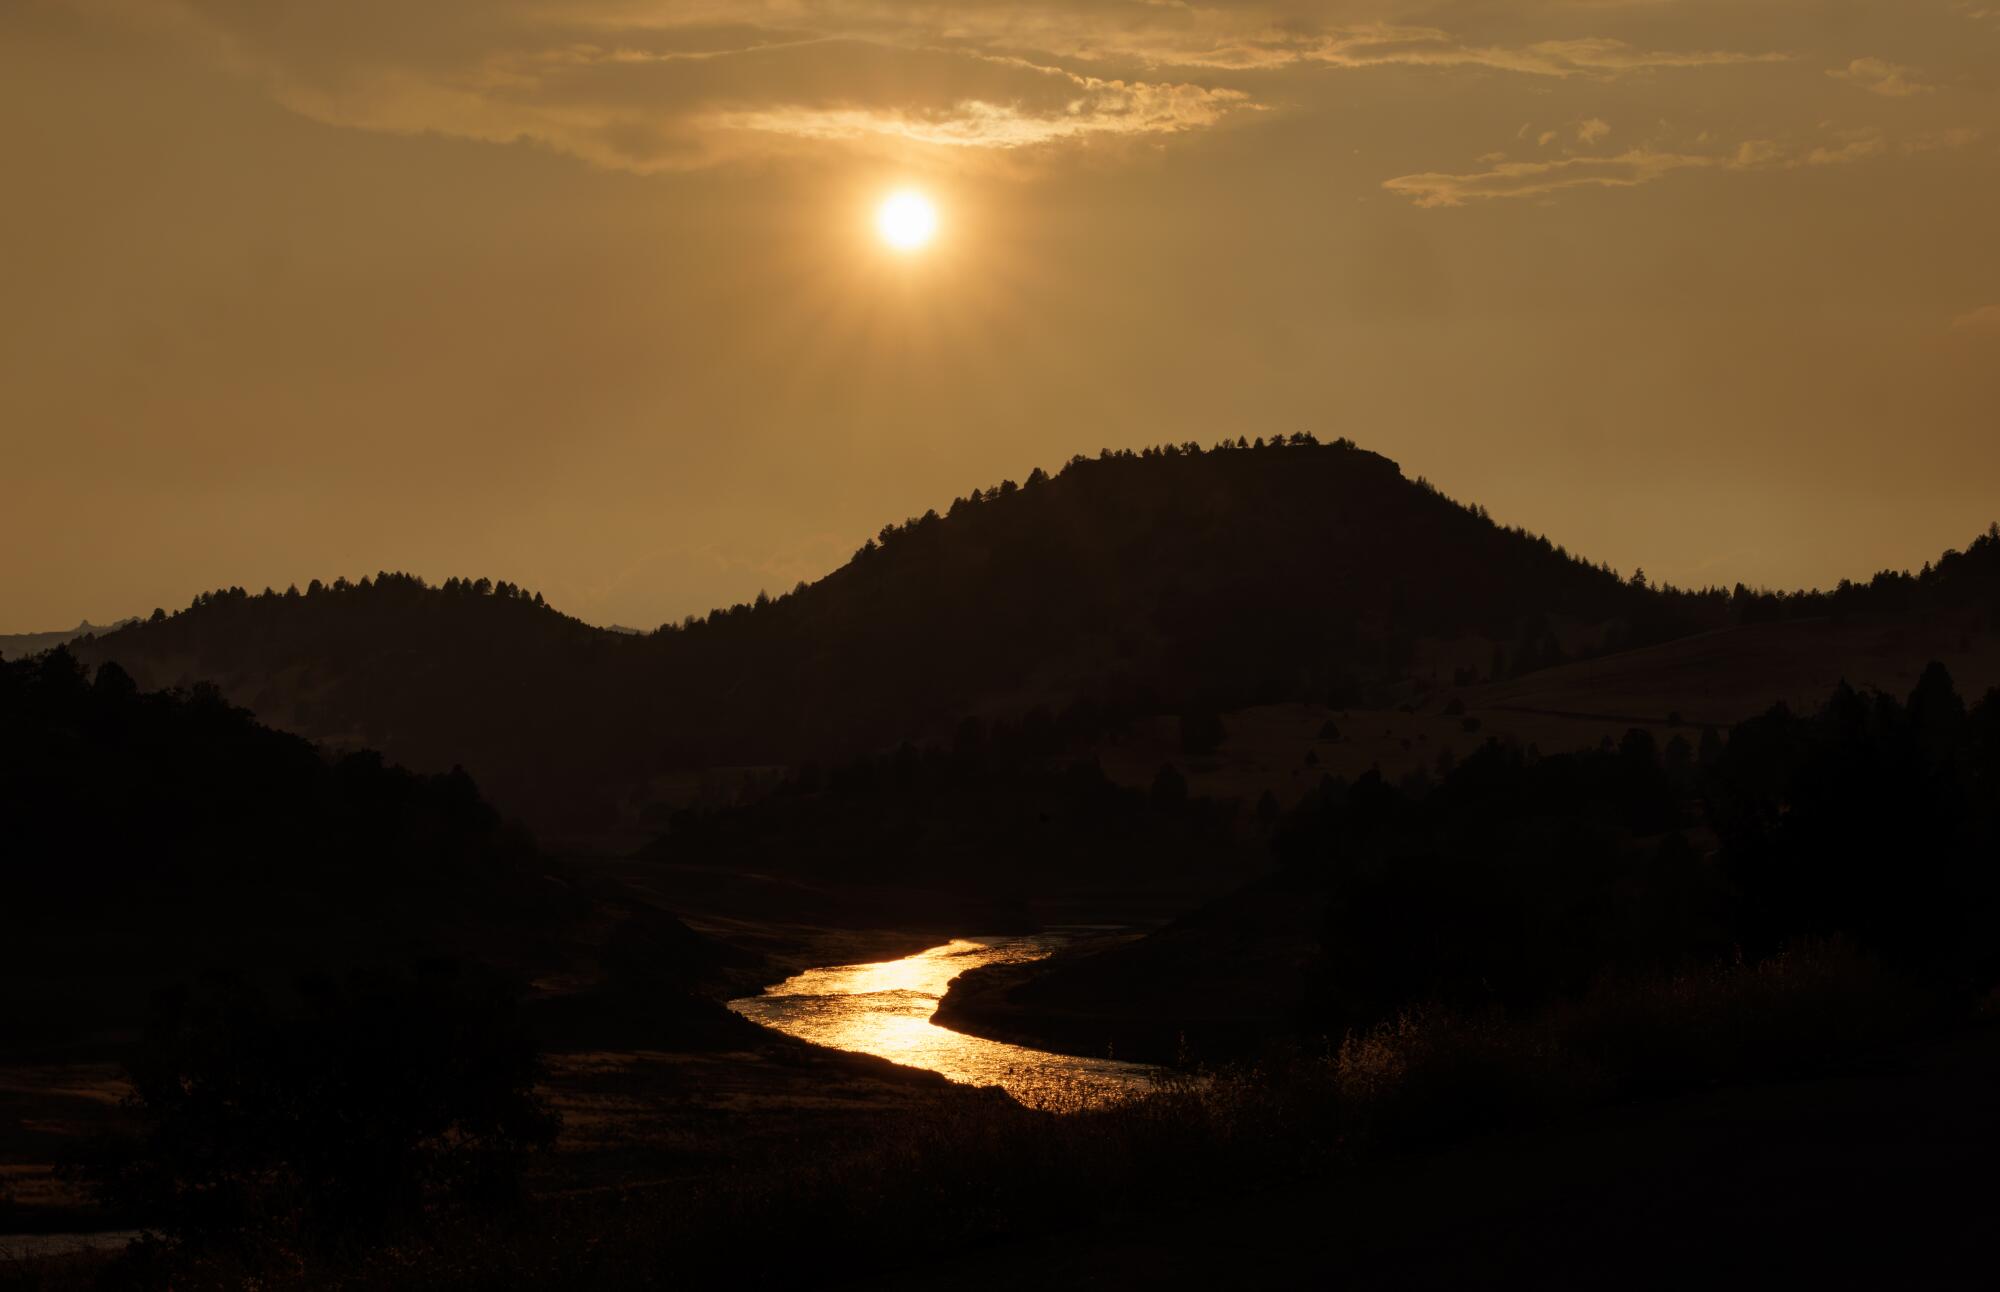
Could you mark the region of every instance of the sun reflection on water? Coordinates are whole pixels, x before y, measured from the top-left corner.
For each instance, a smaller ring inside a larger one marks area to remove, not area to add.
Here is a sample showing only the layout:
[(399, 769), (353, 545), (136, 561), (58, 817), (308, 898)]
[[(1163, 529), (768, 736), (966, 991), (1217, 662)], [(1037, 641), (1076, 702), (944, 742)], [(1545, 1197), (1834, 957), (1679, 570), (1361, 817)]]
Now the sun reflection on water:
[(957, 1082), (999, 1086), (1017, 1099), (1036, 1106), (1075, 1107), (1141, 1092), (1149, 1086), (1153, 1070), (1145, 1065), (1057, 1054), (959, 1033), (929, 1021), (952, 978), (981, 965), (1036, 960), (1053, 952), (1060, 940), (1047, 937), (960, 938), (895, 961), (808, 969), (759, 995), (730, 1001), (730, 1008), (757, 1023), (813, 1043), (880, 1056), (902, 1064), (936, 1071)]

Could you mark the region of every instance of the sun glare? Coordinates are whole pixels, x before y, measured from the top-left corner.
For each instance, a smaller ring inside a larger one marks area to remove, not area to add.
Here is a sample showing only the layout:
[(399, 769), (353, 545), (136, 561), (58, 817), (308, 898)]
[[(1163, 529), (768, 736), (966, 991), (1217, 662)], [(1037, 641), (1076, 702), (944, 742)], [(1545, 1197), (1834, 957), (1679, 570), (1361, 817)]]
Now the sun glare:
[(876, 226), (879, 235), (888, 246), (900, 252), (913, 252), (930, 243), (937, 232), (938, 216), (934, 205), (923, 194), (910, 190), (902, 190), (890, 195), (880, 205), (876, 214)]

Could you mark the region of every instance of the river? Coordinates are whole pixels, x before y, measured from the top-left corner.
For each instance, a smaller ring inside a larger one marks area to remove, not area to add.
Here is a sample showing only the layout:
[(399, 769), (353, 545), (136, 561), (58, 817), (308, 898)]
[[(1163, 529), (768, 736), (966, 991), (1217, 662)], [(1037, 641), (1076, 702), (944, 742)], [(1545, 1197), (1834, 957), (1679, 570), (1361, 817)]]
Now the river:
[(896, 960), (810, 969), (773, 986), (760, 995), (729, 1001), (729, 1007), (750, 1020), (812, 1043), (875, 1055), (909, 1066), (932, 1070), (961, 1083), (998, 1086), (1031, 1107), (1071, 1108), (1144, 1092), (1157, 1070), (1147, 1065), (1058, 1054), (960, 1033), (930, 1021), (950, 981), (965, 971), (988, 964), (1030, 961), (1048, 956), (1068, 939), (1059, 931), (1044, 935), (960, 938)]

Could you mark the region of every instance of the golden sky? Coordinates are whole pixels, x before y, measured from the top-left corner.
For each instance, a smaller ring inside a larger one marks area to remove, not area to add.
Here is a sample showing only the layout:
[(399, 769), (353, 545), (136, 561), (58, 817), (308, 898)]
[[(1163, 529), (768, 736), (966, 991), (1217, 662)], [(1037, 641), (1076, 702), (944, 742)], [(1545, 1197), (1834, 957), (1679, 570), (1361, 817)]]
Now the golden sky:
[[(881, 525), (1083, 450), (1303, 430), (1351, 437), (1453, 493), (1615, 566), (1684, 582), (1816, 583), (1924, 561), (2000, 514), (2000, 0), (1329, 0), (1323, 3), (1021, 0), (13, 0), (0, 6), (0, 480), (0, 631), (31, 631), (184, 604), (196, 590), (398, 569), (512, 579), (591, 620), (645, 626), (824, 574)], [(935, 200), (941, 233), (923, 252), (896, 255), (873, 236), (875, 203), (906, 185)]]

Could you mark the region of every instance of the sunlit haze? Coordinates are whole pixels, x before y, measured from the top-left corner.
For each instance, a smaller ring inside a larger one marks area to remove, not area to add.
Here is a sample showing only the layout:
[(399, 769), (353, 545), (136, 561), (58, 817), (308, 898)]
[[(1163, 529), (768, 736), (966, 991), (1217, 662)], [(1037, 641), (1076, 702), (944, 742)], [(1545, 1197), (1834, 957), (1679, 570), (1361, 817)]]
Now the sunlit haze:
[[(7, 444), (0, 631), (42, 630), (178, 606), (215, 585), (276, 586), (391, 569), (512, 579), (591, 621), (648, 627), (823, 576), (880, 527), (1083, 452), (1306, 430), (1359, 444), (1592, 558), (1682, 583), (1822, 584), (1931, 559), (1992, 521), (2000, 461), (2000, 15), (1956, 0), (1358, 0), (1352, 3), (672, 3), (265, 4), (239, 0), (32, 0), (0, 7), (0, 110), (15, 124), (0, 215), (0, 421)], [(926, 224), (906, 188), (933, 202), (940, 236), (908, 255)]]
[(1991, 1150), (2000, 1138), (2000, 92), (1999, 0), (1, 0), (0, 8), (0, 1285), (53, 1292), (89, 1287), (1125, 1289), (1718, 1287), (1776, 1269), (1804, 1288), (1991, 1286)]
[(887, 244), (900, 251), (915, 251), (929, 244), (937, 232), (938, 218), (934, 205), (920, 193), (904, 190), (893, 194), (884, 200), (877, 213), (877, 230)]

